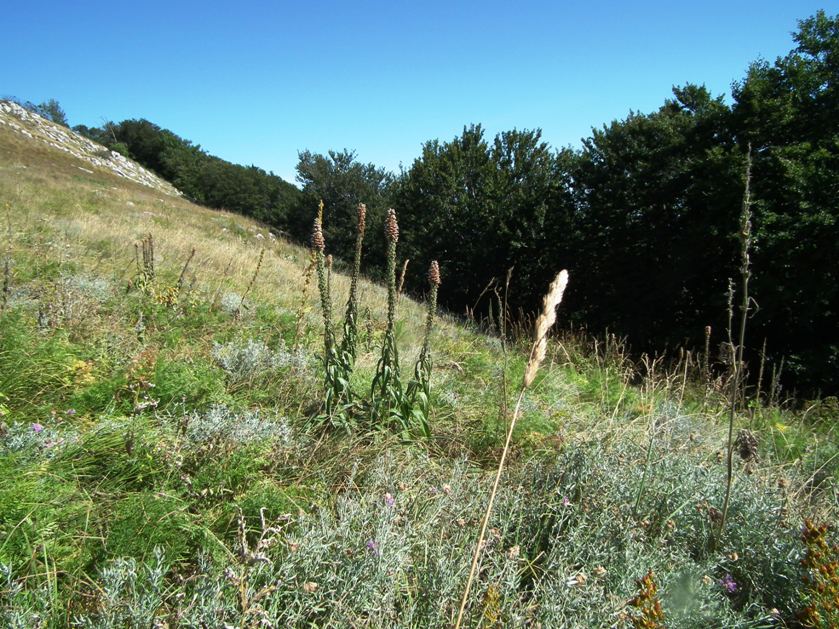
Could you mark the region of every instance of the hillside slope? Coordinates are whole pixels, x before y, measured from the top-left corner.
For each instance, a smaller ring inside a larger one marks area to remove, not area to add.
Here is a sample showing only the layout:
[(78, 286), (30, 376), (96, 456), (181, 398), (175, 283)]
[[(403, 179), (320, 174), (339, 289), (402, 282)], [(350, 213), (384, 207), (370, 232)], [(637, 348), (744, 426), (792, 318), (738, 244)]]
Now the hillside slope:
[[(321, 313), (314, 279), (305, 280), (310, 252), (273, 237), (264, 226), (243, 217), (198, 207), (144, 177), (131, 177), (58, 147), (29, 129), (0, 126), (0, 207), (4, 213), (0, 255), (5, 272), (0, 327), (0, 623), (6, 626), (258, 626), (427, 627), (453, 624), (508, 418), (501, 409), (510, 407), (522, 377), (527, 339), (506, 346), (474, 325), (443, 316), (432, 333), (431, 438), (405, 442), (359, 417), (352, 432), (324, 431), (312, 424), (323, 403)], [(829, 619), (828, 598), (817, 588), (820, 573), (799, 534), (803, 516), (828, 523), (837, 521), (837, 439), (827, 403), (801, 417), (760, 401), (738, 415), (735, 429), (745, 428), (737, 457), (729, 525), (721, 536), (716, 533), (724, 487), (724, 382), (704, 379), (701, 361), (687, 360), (668, 373), (656, 361), (634, 366), (614, 337), (592, 339), (566, 332), (549, 344), (548, 359), (526, 398), (469, 606), (468, 626), (626, 627), (650, 618), (658, 600), (671, 627), (752, 627), (794, 622), (811, 607)], [(351, 385), (363, 397), (371, 385), (386, 325), (386, 293), (380, 286), (361, 282), (359, 354)], [(422, 342), (424, 306), (403, 297), (394, 329), (404, 374), (408, 374)], [(337, 267), (332, 275), (334, 310), (341, 314), (350, 280)], [(650, 570), (658, 593), (635, 582)], [(813, 529), (811, 545), (834, 534)], [(424, 273), (418, 260), (409, 272)]]
[(26, 139), (30, 149), (39, 144), (67, 153), (80, 163), (75, 165), (78, 169), (89, 174), (99, 171), (108, 172), (167, 194), (176, 196), (180, 194), (173, 186), (138, 164), (122, 155), (86, 138), (63, 126), (47, 120), (11, 101), (0, 99), (0, 126)]

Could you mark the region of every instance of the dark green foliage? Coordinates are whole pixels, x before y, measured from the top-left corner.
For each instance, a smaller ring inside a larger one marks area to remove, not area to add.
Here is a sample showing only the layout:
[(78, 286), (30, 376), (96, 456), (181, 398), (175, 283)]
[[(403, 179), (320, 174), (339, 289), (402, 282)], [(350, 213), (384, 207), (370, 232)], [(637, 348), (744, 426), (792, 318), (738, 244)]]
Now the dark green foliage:
[[(715, 333), (724, 329), (726, 278), (738, 275), (739, 261), (737, 239), (742, 167), (748, 142), (755, 148), (752, 189), (754, 215), (753, 294), (759, 305), (750, 322), (754, 339), (768, 338), (768, 360), (776, 366), (785, 355), (787, 382), (806, 391), (834, 392), (839, 365), (839, 286), (834, 271), (839, 254), (839, 106), (835, 83), (839, 67), (839, 18), (820, 14), (801, 22), (795, 51), (773, 63), (756, 62), (735, 90), (733, 108), (697, 84), (674, 88), (672, 98), (653, 114), (635, 113), (592, 131), (580, 150), (550, 151), (535, 131), (509, 131), (488, 142), (480, 125), (469, 127), (450, 142), (432, 141), (394, 187), (393, 202), (401, 211), (406, 256), (415, 260), (438, 253), (450, 272), (440, 295), (442, 304), (455, 311), (475, 308), (477, 317), (488, 313), (491, 291), (478, 301), (483, 287), (514, 265), (510, 312), (534, 310), (538, 297), (530, 287), (543, 285), (553, 268), (566, 267), (575, 275), (566, 300), (572, 318), (595, 330), (608, 328), (628, 337), (635, 351), (656, 350), (684, 344), (702, 347), (704, 326), (712, 325), (714, 346), (723, 339)], [(746, 362), (757, 365), (757, 351), (746, 352)], [(416, 278), (408, 286), (418, 289)]]
[(206, 206), (225, 209), (256, 218), (278, 227), (285, 226), (288, 211), (296, 202), (299, 192), (294, 186), (275, 175), (254, 166), (237, 165), (208, 154), (200, 147), (146, 120), (140, 119), (106, 124), (101, 128), (75, 127), (76, 131), (119, 152), (132, 158), (172, 183), (190, 198)]
[[(317, 206), (321, 200), (324, 204), (323, 228), (325, 238), (334, 256), (348, 261), (353, 259), (356, 245), (357, 223), (356, 217), (358, 204), (365, 203), (367, 220), (371, 224), (379, 224), (384, 220), (389, 190), (393, 180), (392, 175), (382, 168), (359, 162), (353, 152), (346, 150), (341, 152), (331, 151), (324, 155), (303, 151), (299, 155), (297, 180), (303, 185), (295, 205), (289, 213), (287, 227), (290, 233), (304, 243), (310, 236), (312, 208)], [(374, 230), (366, 245), (365, 268), (382, 273), (386, 246), (384, 239), (378, 230)]]
[(776, 360), (785, 355), (786, 369), (799, 385), (813, 390), (835, 391), (839, 364), (839, 280), (836, 261), (839, 257), (839, 88), (839, 16), (830, 17), (821, 12), (801, 22), (799, 30), (794, 36), (797, 46), (792, 52), (770, 64), (762, 60), (751, 65), (745, 79), (734, 89), (733, 123), (743, 142), (751, 142), (754, 150), (753, 180), (756, 248), (753, 257), (754, 278), (752, 286), (761, 310), (750, 323), (755, 338), (769, 337), (769, 354)]

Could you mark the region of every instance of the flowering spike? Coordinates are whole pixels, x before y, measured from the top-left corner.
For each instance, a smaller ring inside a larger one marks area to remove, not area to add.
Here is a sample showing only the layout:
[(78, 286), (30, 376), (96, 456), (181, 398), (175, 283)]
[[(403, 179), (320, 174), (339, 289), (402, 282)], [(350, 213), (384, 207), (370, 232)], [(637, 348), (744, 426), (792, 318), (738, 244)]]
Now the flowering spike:
[(438, 262), (435, 260), (431, 262), (428, 273), (428, 280), (431, 285), (439, 287), (441, 284), (441, 279), (440, 270)]
[(398, 242), (399, 233), (399, 229), (395, 210), (391, 208), (388, 210), (385, 225), (385, 234), (389, 242)]

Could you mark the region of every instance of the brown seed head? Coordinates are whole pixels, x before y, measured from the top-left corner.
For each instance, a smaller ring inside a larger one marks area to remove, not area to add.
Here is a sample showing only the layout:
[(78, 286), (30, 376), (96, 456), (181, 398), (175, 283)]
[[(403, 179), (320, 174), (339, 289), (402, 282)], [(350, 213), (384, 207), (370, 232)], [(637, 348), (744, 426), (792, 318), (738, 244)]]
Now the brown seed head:
[(312, 247), (318, 251), (323, 252), (325, 248), (325, 243), (323, 235), (322, 227), (320, 218), (319, 217), (315, 219), (312, 233), (311, 242)]
[(429, 283), (435, 286), (441, 286), (441, 279), (440, 270), (438, 262), (435, 260), (431, 262), (428, 273), (428, 279)]
[(385, 234), (388, 240), (392, 242), (398, 242), (399, 230), (395, 210), (391, 208), (388, 210), (385, 225)]
[(568, 272), (564, 269), (556, 276), (543, 300), (543, 309), (536, 322), (534, 343), (524, 377), (524, 386), (529, 387), (535, 377), (540, 365), (546, 356), (547, 344), (547, 334), (556, 321), (556, 308), (561, 302), (568, 280)]
[(332, 254), (330, 254), (326, 256), (326, 258), (325, 263), (327, 268), (331, 269), (332, 267), (333, 262), (333, 258)]
[(358, 216), (358, 232), (365, 232), (366, 220), (366, 216), (367, 208), (364, 203), (359, 203), (357, 208)]

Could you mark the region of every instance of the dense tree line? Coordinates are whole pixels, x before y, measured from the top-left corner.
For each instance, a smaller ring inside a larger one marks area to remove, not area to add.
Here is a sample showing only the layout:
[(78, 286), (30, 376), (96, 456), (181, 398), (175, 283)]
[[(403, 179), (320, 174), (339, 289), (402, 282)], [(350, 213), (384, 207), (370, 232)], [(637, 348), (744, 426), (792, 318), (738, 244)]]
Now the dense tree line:
[(251, 216), (276, 226), (283, 226), (289, 221), (288, 210), (296, 205), (300, 193), (296, 187), (277, 176), (255, 166), (248, 167), (231, 163), (207, 153), (198, 146), (146, 120), (140, 119), (106, 124), (99, 128), (89, 128), (83, 125), (75, 126), (74, 130), (133, 159), (175, 185), (182, 192), (197, 203), (215, 208), (220, 208)]
[[(537, 130), (514, 130), (489, 138), (480, 125), (468, 126), (452, 141), (429, 140), (411, 167), (397, 175), (357, 160), (354, 152), (300, 153), (297, 171), (302, 191), (261, 169), (230, 164), (146, 120), (130, 120), (96, 129), (76, 129), (140, 161), (200, 203), (257, 217), (306, 242), (318, 201), (325, 201), (324, 229), (329, 249), (339, 258), (351, 258), (357, 203), (368, 204), (368, 269), (383, 264), (384, 241), (377, 225), (390, 205), (399, 211), (402, 255), (413, 260), (408, 289), (423, 291), (422, 271), (430, 259), (439, 259), (446, 279), (440, 289), (440, 303), (457, 313), (474, 306), (483, 287), (515, 266), (510, 295), (512, 312), (533, 310), (547, 282), (559, 268), (568, 268), (573, 276), (565, 301), (566, 315), (596, 331), (607, 329), (628, 337), (636, 351), (701, 345), (705, 326), (712, 325), (717, 343), (724, 340), (728, 278), (738, 276), (737, 227), (744, 187), (745, 155), (751, 145), (753, 161), (751, 186), (754, 204), (753, 294), (757, 303), (748, 334), (754, 348), (767, 339), (770, 359), (785, 358), (788, 382), (808, 392), (835, 393), (839, 387), (839, 132), (839, 18), (820, 13), (799, 23), (795, 49), (773, 63), (758, 60), (734, 88), (730, 104), (699, 85), (682, 86), (655, 113), (634, 113), (593, 130), (578, 149), (552, 149)], [(478, 314), (489, 306), (486, 299), (477, 304)]]
[[(365, 197), (397, 208), (401, 219), (403, 255), (418, 261), (419, 270), (432, 258), (440, 259), (446, 278), (440, 290), (441, 302), (456, 312), (473, 306), (485, 285), (515, 266), (510, 297), (513, 310), (535, 308), (541, 291), (557, 268), (570, 268), (573, 277), (565, 302), (568, 315), (594, 331), (606, 328), (628, 337), (636, 350), (661, 350), (675, 345), (701, 347), (705, 325), (713, 326), (715, 343), (725, 340), (727, 278), (738, 277), (738, 221), (744, 188), (745, 156), (750, 144), (753, 158), (752, 189), (755, 237), (752, 255), (755, 310), (749, 322), (752, 353), (767, 338), (770, 359), (785, 359), (787, 382), (805, 393), (836, 393), (839, 371), (839, 124), (839, 18), (820, 13), (800, 23), (794, 51), (772, 63), (753, 62), (745, 78), (734, 86), (731, 105), (696, 84), (677, 88), (659, 110), (649, 114), (634, 113), (592, 131), (579, 150), (552, 150), (536, 131), (514, 130), (489, 139), (481, 126), (470, 126), (451, 141), (430, 140), (409, 169)], [(335, 210), (333, 249), (339, 256), (350, 254), (353, 202), (364, 199), (362, 170), (377, 172), (374, 167), (344, 162), (339, 174), (322, 168), (315, 176), (311, 163), (336, 159), (303, 154), (300, 166), (304, 186), (303, 221), (319, 197)], [(409, 288), (422, 291), (422, 273), (409, 274)]]

